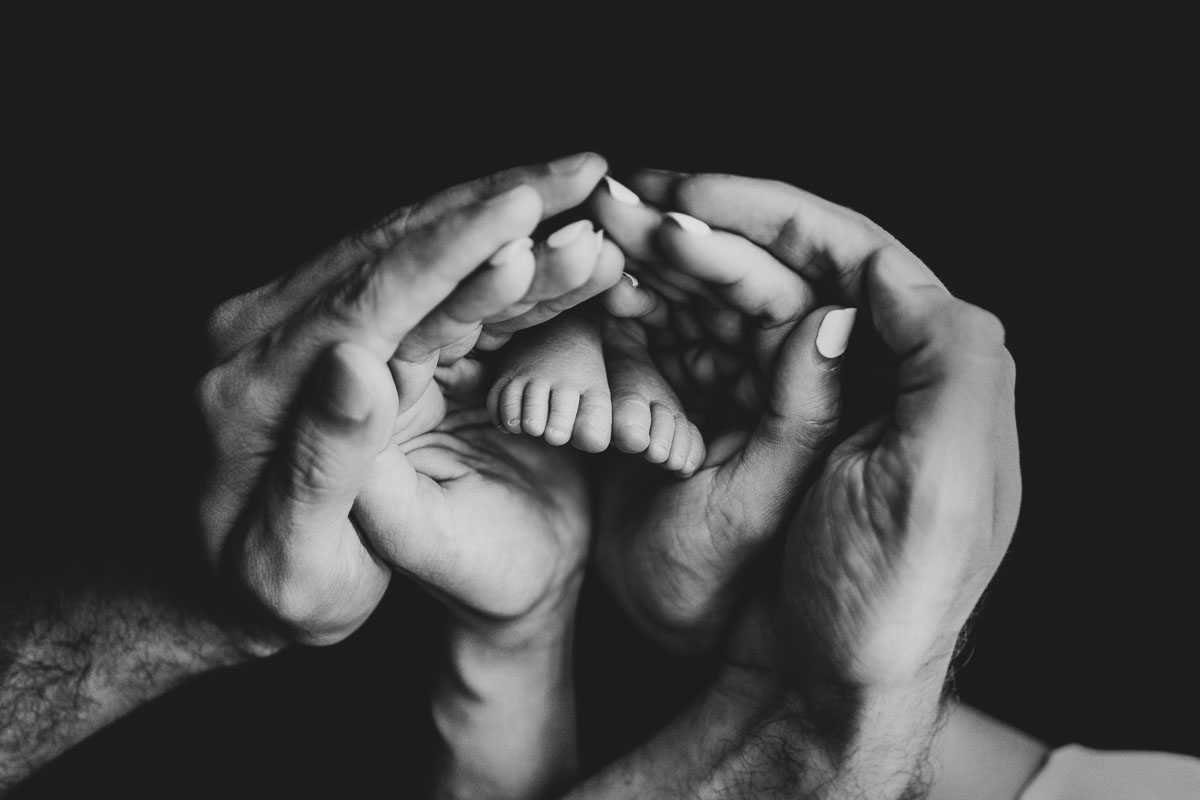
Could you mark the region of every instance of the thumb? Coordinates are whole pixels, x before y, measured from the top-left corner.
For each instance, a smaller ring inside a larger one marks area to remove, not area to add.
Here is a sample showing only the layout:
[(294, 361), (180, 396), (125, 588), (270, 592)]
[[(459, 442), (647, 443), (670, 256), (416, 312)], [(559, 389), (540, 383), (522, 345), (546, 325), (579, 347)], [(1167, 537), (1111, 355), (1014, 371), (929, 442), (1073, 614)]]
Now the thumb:
[(396, 416), (397, 402), (395, 389), (385, 365), (359, 344), (339, 343), (318, 361), (287, 434), (268, 470), (259, 502), (252, 509), (238, 567), (244, 584), (273, 617), (287, 629), (292, 638), (311, 644), (331, 643), (347, 636), (369, 616), (385, 590), (390, 572), (367, 551), (349, 517), (352, 504), (377, 456), (385, 448)]
[(826, 307), (812, 312), (793, 331), (781, 349), (776, 362), (766, 410), (748, 441), (742, 458), (737, 462), (738, 468), (753, 471), (754, 475), (738, 481), (739, 486), (754, 487), (753, 492), (761, 492), (758, 507), (783, 513), (830, 447), (838, 425), (842, 394), (841, 366), (857, 313), (855, 308)]

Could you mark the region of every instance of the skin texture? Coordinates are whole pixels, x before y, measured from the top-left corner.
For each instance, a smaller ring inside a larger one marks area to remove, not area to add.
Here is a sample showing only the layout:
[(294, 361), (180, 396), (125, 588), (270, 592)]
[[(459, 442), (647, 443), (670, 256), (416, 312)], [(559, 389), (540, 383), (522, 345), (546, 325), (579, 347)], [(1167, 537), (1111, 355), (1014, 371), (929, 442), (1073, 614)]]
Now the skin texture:
[[(358, 449), (331, 459), (347, 476), (342, 484), (305, 495), (296, 515), (271, 512), (269, 521), (287, 520), (283, 532), (254, 522), (224, 538), (220, 561), (255, 603), (293, 639), (314, 643), (337, 641), (358, 626), (376, 605), (394, 570), (418, 581), (447, 604), (446, 669), (433, 702), (434, 719), (448, 747), (437, 781), (444, 795), (518, 796), (570, 780), (574, 764), (573, 691), (569, 670), (569, 630), (587, 542), (587, 496), (568, 454), (553, 454), (532, 442), (502, 435), (486, 420), (481, 362), (460, 359), (469, 350), (494, 346), (523, 325), (545, 320), (617, 281), (623, 261), (615, 246), (597, 240), (590, 248), (505, 247), (530, 233), (538, 220), (585, 198), (603, 171), (603, 160), (587, 155), (571, 164), (518, 170), (526, 185), (482, 201), (453, 190), (367, 233), (370, 255), (360, 263), (340, 256), (318, 270), (340, 275), (325, 284), (303, 272), (282, 284), (286, 300), (260, 296), (259, 304), (291, 305), (294, 315), (255, 312), (281, 322), (259, 340), (239, 341), (240, 327), (225, 333), (222, 350), (236, 353), (207, 377), (205, 398), (221, 393), (207, 388), (259, 367), (273, 377), (300, 358), (264, 349), (299, 340), (293, 348), (310, 354), (327, 335), (343, 339), (331, 352), (339, 370), (326, 380), (325, 399), (342, 391), (351, 396), (330, 405), (367, 409), (366, 416), (341, 415), (362, 428)], [(326, 442), (343, 449), (352, 439), (343, 428), (325, 441), (291, 446), (306, 459), (293, 473), (331, 483)], [(229, 420), (228, 406), (219, 407), (215, 429), (232, 425), (245, 443), (247, 419)], [(226, 456), (244, 476), (247, 460), (237, 450)], [(488, 192), (513, 180), (503, 177), (476, 184)], [(513, 734), (500, 742), (486, 734), (499, 724)], [(227, 512), (228, 500), (220, 495), (206, 507)], [(265, 381), (281, 394), (278, 379)], [(482, 334), (498, 326), (486, 343)]]
[(637, 455), (682, 477), (689, 477), (705, 457), (704, 439), (684, 413), (679, 398), (655, 366), (646, 349), (646, 341), (640, 326), (607, 316), (600, 317), (589, 309), (576, 309), (529, 331), (506, 348), (498, 377), (489, 394), (488, 406), (496, 425), (509, 432), (541, 437), (552, 446), (570, 443), (581, 451), (599, 453), (611, 445), (622, 452)]
[[(1015, 526), (1020, 490), (1013, 408), (1013, 367), (994, 317), (953, 297), (917, 258), (866, 218), (783, 184), (721, 175), (688, 176), (651, 171), (635, 175), (632, 185), (648, 203), (632, 205), (598, 193), (595, 209), (612, 237), (640, 264), (645, 292), (618, 285), (606, 300), (615, 314), (644, 321), (663, 372), (679, 386), (736, 387), (712, 403), (710, 393), (681, 391), (685, 401), (704, 396), (711, 424), (742, 427), (715, 438), (702, 469), (686, 484), (645, 487), (632, 512), (599, 530), (600, 563), (618, 599), (665, 645), (700, 642), (725, 663), (717, 687), (647, 746), (652, 758), (635, 753), (582, 788), (578, 796), (714, 796), (737, 788), (754, 796), (913, 797), (928, 780), (928, 756), (941, 714), (942, 690), (957, 638), (1001, 558)], [(831, 377), (855, 351), (830, 359), (816, 349), (823, 301), (858, 306), (869, 328), (864, 360), (878, 359), (895, 381), (880, 410), (852, 427), (837, 428), (840, 401)], [(693, 766), (679, 786), (651, 788), (648, 764), (675, 758)], [(740, 591), (739, 578), (774, 536), (783, 533), (782, 557), (763, 562), (750, 591)], [(721, 721), (733, 750), (688, 740), (700, 721)], [(715, 230), (695, 234), (649, 204), (697, 216)], [(722, 348), (732, 345), (749, 354), (753, 367), (739, 374), (735, 359), (722, 362)], [(637, 486), (632, 481), (617, 493), (627, 508)], [(709, 260), (711, 253), (743, 255)]]
[[(716, 683), (677, 722), (572, 793), (576, 797), (678, 796), (909, 797), (921, 790), (954, 642), (1011, 536), (1020, 491), (1011, 414), (1012, 372), (995, 319), (949, 296), (918, 259), (861, 217), (781, 184), (739, 178), (646, 172), (631, 183), (648, 202), (701, 218), (715, 229), (705, 240), (647, 205), (613, 210), (602, 190), (595, 211), (625, 252), (645, 265), (645, 292), (607, 297), (612, 312), (641, 327), (656, 364), (716, 436), (700, 470), (690, 481), (620, 488), (633, 513), (616, 526), (610, 497), (597, 555), (619, 600), (667, 646), (699, 645), (721, 664)], [(199, 388), (217, 456), (200, 512), (211, 561), (259, 622), (239, 634), (241, 656), (276, 650), (284, 641), (335, 642), (360, 625), (397, 569), (446, 600), (446, 679), (431, 701), (447, 748), (438, 783), (444, 796), (545, 794), (569, 781), (574, 753), (570, 742), (569, 625), (587, 538), (587, 499), (570, 451), (502, 434), (488, 426), (478, 362), (457, 356), (484, 345), (489, 326), (554, 313), (555, 304), (583, 293), (573, 269), (564, 269), (557, 300), (541, 301), (537, 251), (494, 256), (532, 231), (540, 216), (584, 199), (604, 169), (601, 160), (588, 157), (453, 189), (345, 243), (289, 276), (221, 307), (211, 325), (216, 363)], [(876, 353), (897, 379), (882, 416), (839, 432), (839, 359), (816, 351), (819, 332), (832, 307), (859, 306)], [(623, 259), (600, 252), (582, 287), (613, 285)], [(75, 722), (52, 736), (64, 748), (85, 727)], [(497, 747), (480, 733), (501, 726), (513, 734)], [(783, 557), (757, 564), (756, 556), (776, 541)], [(684, 487), (695, 482), (709, 498), (696, 507)], [(748, 570), (762, 566), (765, 581), (743, 582)], [(515, 181), (533, 188), (496, 195)], [(196, 657), (182, 671), (207, 669)]]
[[(556, 470), (553, 484), (509, 467), (515, 463), (554, 464), (528, 454), (529, 443), (490, 441), (452, 411), (444, 386), (469, 395), (479, 371), (454, 364), (497, 323), (496, 342), (525, 325), (513, 318), (546, 319), (614, 283), (621, 273), (622, 255), (610, 244), (589, 260), (548, 258), (540, 249), (504, 247), (529, 235), (540, 219), (582, 202), (607, 168), (601, 157), (585, 154), (518, 168), (453, 188), (398, 212), (274, 282), (224, 303), (212, 315), (208, 329), (214, 364), (196, 389), (213, 448), (211, 470), (198, 507), (202, 542), (227, 594), (212, 603), (151, 590), (130, 578), (128, 597), (111, 589), (126, 585), (105, 571), (99, 596), (86, 591), (39, 600), (32, 590), (4, 609), (3, 785), (8, 785), (139, 703), (202, 671), (274, 652), (291, 640), (315, 644), (339, 641), (367, 619), (397, 567), (379, 557), (406, 512), (435, 517), (455, 494), (512, 505), (503, 519), (528, 523), (530, 557), (488, 586), (446, 568), (471, 537), (453, 535), (482, 515), (439, 518), (448, 546), (408, 565), (407, 572), (441, 579), (448, 611), (446, 668), (468, 678), (477, 660), (563, 676), (569, 638), (546, 624), (515, 625), (549, 608), (569, 620), (586, 506), (569, 466)], [(418, 482), (422, 507), (394, 506), (363, 527), (353, 518), (355, 498), (371, 476), (384, 500), (400, 480)], [(573, 762), (573, 739), (546, 735), (564, 723), (533, 710), (525, 729), (535, 749), (551, 739), (558, 750), (548, 764)], [(562, 678), (542, 682), (542, 708), (572, 712), (572, 691)], [(470, 705), (444, 732), (449, 754), (471, 737), (454, 738), (479, 716)], [(506, 781), (563, 780), (537, 767)], [(481, 586), (472, 596), (455, 598), (456, 588)], [(447, 785), (459, 762), (448, 756)], [(130, 673), (144, 676), (134, 687), (123, 682)], [(545, 541), (563, 549), (546, 559)], [(470, 700), (487, 702), (490, 696), (467, 692)], [(440, 361), (448, 372), (432, 382)], [(529, 493), (535, 481), (547, 490)]]

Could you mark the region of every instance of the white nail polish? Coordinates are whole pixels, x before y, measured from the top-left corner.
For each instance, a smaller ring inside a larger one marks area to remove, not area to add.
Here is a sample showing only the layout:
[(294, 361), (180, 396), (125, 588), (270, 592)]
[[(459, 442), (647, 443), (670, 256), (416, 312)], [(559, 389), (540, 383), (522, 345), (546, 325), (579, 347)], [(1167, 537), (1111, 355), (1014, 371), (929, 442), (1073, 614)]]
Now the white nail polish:
[(637, 277), (627, 272), (622, 271), (622, 277), (628, 280), (632, 288), (636, 288), (640, 285)]
[(607, 183), (609, 191), (613, 198), (622, 203), (630, 205), (641, 205), (641, 201), (635, 193), (611, 177), (606, 175), (604, 178)]
[(519, 256), (523, 253), (529, 252), (533, 246), (533, 240), (527, 237), (512, 241), (502, 247), (489, 259), (489, 263), (495, 266), (499, 266)]
[(704, 222), (694, 217), (678, 212), (666, 212), (666, 216), (670, 218), (688, 233), (702, 235), (711, 233), (711, 228)]
[(846, 308), (829, 311), (823, 319), (818, 330), (816, 341), (816, 346), (819, 353), (826, 358), (835, 358), (840, 356), (845, 352), (857, 314), (857, 308)]
[(588, 220), (580, 220), (567, 225), (550, 235), (546, 240), (547, 246), (551, 248), (560, 248), (565, 246), (576, 240), (586, 230), (592, 230), (592, 223)]

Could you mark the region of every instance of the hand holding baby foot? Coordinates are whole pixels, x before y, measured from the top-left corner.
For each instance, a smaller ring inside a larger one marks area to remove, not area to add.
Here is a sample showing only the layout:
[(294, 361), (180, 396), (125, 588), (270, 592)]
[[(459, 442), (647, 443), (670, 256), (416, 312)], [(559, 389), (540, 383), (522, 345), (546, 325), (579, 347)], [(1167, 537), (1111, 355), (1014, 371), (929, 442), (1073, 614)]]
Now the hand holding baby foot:
[[(666, 646), (689, 650), (710, 650), (725, 629), (745, 567), (787, 520), (810, 470), (822, 456), (835, 430), (840, 400), (839, 369), (854, 312), (815, 308), (816, 300), (809, 283), (766, 251), (741, 236), (712, 230), (698, 220), (681, 215), (667, 216), (646, 205), (623, 202), (613, 191), (599, 191), (595, 201), (596, 212), (609, 234), (626, 252), (642, 284), (620, 283), (605, 296), (606, 305), (620, 323), (612, 335), (619, 358), (610, 362), (610, 379), (616, 387), (620, 370), (638, 364), (647, 350), (709, 434), (708, 454), (687, 482), (661, 482), (627, 470), (612, 472), (605, 495), (597, 554), (606, 578), (631, 615)], [(619, 411), (622, 422), (648, 416), (633, 403)], [(637, 427), (616, 424), (613, 437)], [(818, 350), (818, 331), (825, 332)]]

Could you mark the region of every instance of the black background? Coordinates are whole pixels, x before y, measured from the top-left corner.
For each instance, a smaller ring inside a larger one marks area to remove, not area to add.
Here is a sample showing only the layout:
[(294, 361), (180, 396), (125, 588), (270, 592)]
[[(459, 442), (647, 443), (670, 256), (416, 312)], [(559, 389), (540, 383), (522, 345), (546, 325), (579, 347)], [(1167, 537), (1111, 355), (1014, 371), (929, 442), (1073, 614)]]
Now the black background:
[[(1198, 712), (1194, 558), (1194, 336), (1187, 275), (1195, 270), (1195, 249), (1163, 247), (1179, 228), (1166, 189), (1179, 181), (1154, 66), (1134, 76), (1119, 55), (1021, 50), (1021, 71), (1000, 50), (969, 62), (962, 55), (909, 73), (887, 65), (850, 76), (844, 66), (797, 59), (766, 63), (698, 44), (692, 58), (633, 56), (613, 41), (560, 70), (551, 57), (509, 61), (516, 44), (475, 53), (466, 70), (461, 52), (396, 50), (378, 63), (345, 62), (307, 40), (269, 59), (219, 43), (177, 52), (168, 38), (161, 46), (120, 47), (37, 70), (56, 78), (48, 90), (24, 80), (10, 125), (21, 139), (11, 152), (23, 212), (13, 224), (8, 385), (21, 522), (6, 533), (7, 571), (69, 561), (74, 543), (131, 548), (176, 537), (198, 461), (189, 394), (202, 369), (203, 318), (222, 299), (256, 286), (391, 208), (443, 186), (509, 166), (587, 149), (608, 155), (616, 172), (636, 164), (783, 179), (868, 214), (922, 256), (956, 294), (1000, 316), (1016, 363), (1025, 502), (1012, 548), (980, 610), (958, 676), (964, 700), (1049, 742), (1200, 753), (1192, 724)], [(382, 786), (402, 795), (427, 762), (422, 702), (434, 606), (419, 593), (399, 585), (368, 625), (341, 646), (291, 651), (268, 661), (208, 676), (135, 713), (48, 768), (28, 789), (40, 797), (104, 789), (157, 797), (162, 790), (241, 796), (264, 791), (318, 794), (328, 786), (348, 796)], [(593, 766), (633, 742), (700, 679), (629, 644), (590, 586), (580, 633), (585, 756)]]

